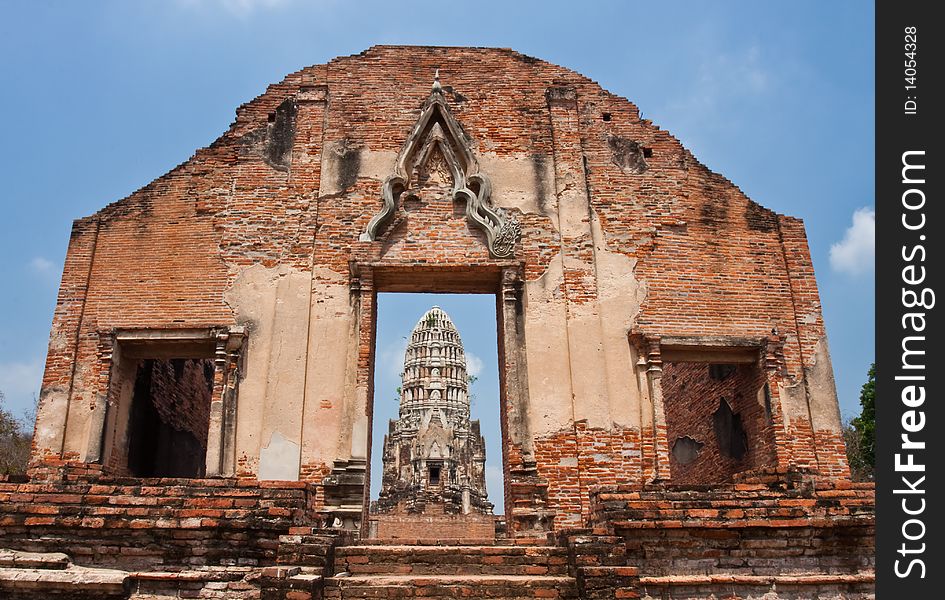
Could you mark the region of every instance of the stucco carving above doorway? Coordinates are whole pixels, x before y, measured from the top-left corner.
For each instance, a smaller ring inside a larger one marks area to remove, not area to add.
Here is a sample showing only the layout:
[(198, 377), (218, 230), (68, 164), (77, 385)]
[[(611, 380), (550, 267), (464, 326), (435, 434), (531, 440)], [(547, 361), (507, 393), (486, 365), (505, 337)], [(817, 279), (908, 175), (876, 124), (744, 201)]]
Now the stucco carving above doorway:
[(452, 180), (451, 198), (466, 201), (466, 219), (485, 233), (490, 255), (496, 258), (510, 258), (522, 231), (519, 222), (500, 208), (493, 206), (491, 199), (492, 186), (488, 176), (480, 171), (469, 140), (450, 111), (442, 90), (437, 72), (431, 94), (424, 103), (421, 114), (399, 154), (393, 173), (386, 178), (382, 186), (383, 207), (370, 221), (360, 237), (360, 241), (375, 241), (383, 228), (388, 224), (394, 215), (403, 192), (411, 187), (414, 173), (433, 173)]

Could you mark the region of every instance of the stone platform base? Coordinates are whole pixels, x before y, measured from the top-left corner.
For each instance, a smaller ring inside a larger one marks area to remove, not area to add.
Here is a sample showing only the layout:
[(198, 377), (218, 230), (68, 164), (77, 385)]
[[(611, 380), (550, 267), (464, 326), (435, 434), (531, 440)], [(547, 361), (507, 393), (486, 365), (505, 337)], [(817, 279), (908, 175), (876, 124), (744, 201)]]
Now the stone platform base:
[(495, 525), (495, 516), (478, 514), (457, 515), (437, 514), (386, 514), (371, 516), (369, 520), (369, 535), (370, 539), (398, 541), (439, 540), (454, 543), (492, 543), (496, 536)]
[(507, 600), (616, 600), (624, 598), (767, 600), (870, 600), (874, 598), (874, 490), (871, 485), (786, 478), (703, 487), (652, 484), (600, 486), (590, 492), (591, 508), (586, 528), (561, 530), (549, 537), (496, 535), (500, 516), (395, 513), (371, 516), (374, 539), (360, 539), (354, 532), (325, 528), (314, 487), (305, 483), (228, 480), (125, 480), (98, 476), (94, 481), (0, 482), (0, 549), (0, 584), (2, 600), (159, 600), (184, 597), (226, 600), (326, 600), (478, 597)]

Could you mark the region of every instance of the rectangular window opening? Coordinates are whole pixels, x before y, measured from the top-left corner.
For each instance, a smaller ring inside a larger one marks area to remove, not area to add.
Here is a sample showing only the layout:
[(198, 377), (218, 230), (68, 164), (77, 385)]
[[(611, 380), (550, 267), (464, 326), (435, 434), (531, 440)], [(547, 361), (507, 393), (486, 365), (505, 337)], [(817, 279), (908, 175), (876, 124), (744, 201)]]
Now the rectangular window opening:
[(661, 380), (670, 457), (670, 483), (705, 485), (731, 482), (737, 473), (772, 466), (775, 460), (770, 411), (770, 398), (765, 374), (754, 359), (728, 363), (717, 363), (710, 351), (701, 356), (697, 348), (681, 353), (686, 360), (669, 360), (664, 362)]

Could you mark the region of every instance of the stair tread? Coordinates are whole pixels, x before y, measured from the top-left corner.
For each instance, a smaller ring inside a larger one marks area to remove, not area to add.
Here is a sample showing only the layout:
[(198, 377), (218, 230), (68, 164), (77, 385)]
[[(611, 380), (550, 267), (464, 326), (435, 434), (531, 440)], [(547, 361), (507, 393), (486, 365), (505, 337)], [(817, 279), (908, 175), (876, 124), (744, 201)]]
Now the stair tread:
[(374, 552), (397, 551), (422, 552), (432, 552), (441, 553), (445, 551), (476, 551), (487, 550), (493, 552), (502, 550), (519, 552), (533, 550), (542, 550), (558, 552), (566, 552), (566, 548), (555, 546), (521, 545), (447, 545), (435, 546), (431, 545), (393, 544), (383, 545), (358, 545), (340, 546), (335, 550), (346, 553), (355, 552)]
[(380, 574), (376, 575), (354, 575), (340, 577), (336, 575), (325, 580), (326, 582), (380, 585), (417, 584), (427, 582), (434, 584), (458, 584), (467, 583), (486, 584), (493, 582), (501, 584), (510, 582), (521, 583), (570, 583), (575, 581), (574, 577), (567, 576), (535, 575), (511, 575), (491, 574), (481, 575), (477, 574), (461, 575), (391, 575)]

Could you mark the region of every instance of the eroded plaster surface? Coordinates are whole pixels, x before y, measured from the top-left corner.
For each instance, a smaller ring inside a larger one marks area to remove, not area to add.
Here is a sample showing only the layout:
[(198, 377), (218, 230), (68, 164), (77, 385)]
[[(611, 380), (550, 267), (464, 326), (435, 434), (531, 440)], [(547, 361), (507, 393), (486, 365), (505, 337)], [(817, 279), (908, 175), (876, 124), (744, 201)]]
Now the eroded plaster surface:
[(841, 431), (841, 421), (834, 377), (826, 337), (822, 337), (815, 345), (813, 354), (805, 357), (803, 378), (785, 380), (779, 384), (779, 393), (786, 426), (790, 426), (793, 422), (809, 420), (815, 430), (826, 430), (837, 432)]
[(319, 193), (321, 197), (336, 195), (342, 193), (358, 179), (363, 179), (381, 182), (392, 172), (398, 156), (398, 152), (374, 150), (366, 147), (355, 146), (347, 140), (339, 140), (329, 144), (328, 148), (322, 163), (321, 182)]
[(40, 401), (41, 408), (38, 412), (36, 426), (34, 432), (34, 442), (39, 453), (46, 454), (58, 454), (62, 447), (69, 403), (69, 391), (67, 386), (48, 386), (42, 390)]
[(603, 342), (607, 358), (607, 380), (610, 397), (610, 417), (613, 424), (628, 427), (640, 427), (639, 416), (641, 402), (640, 388), (636, 384), (636, 378), (628, 375), (632, 373), (637, 359), (635, 349), (628, 342), (628, 335), (635, 321), (646, 294), (646, 286), (635, 277), (636, 260), (607, 248), (605, 235), (596, 216), (591, 221), (595, 239), (600, 241), (595, 250), (595, 259), (597, 274), (599, 315), (603, 333)]
[[(526, 283), (526, 346), (529, 366), (530, 422), (533, 435), (551, 434), (568, 425), (572, 419), (587, 419), (589, 426), (609, 429), (614, 425), (640, 427), (640, 391), (632, 374), (636, 359), (627, 340), (627, 336), (645, 292), (633, 275), (634, 261), (622, 254), (599, 248), (596, 257), (600, 297), (599, 302), (567, 306), (563, 291), (564, 276), (560, 254), (553, 259), (541, 277)], [(596, 373), (599, 381), (593, 386), (594, 394), (582, 393), (579, 402), (573, 400), (573, 375)], [(601, 332), (601, 336), (588, 336), (588, 328)], [(606, 377), (599, 378), (601, 365), (606, 365)]]
[(260, 449), (258, 480), (297, 480), (300, 466), (300, 448), (298, 444), (288, 439), (276, 430), (270, 436), (267, 444)]
[(810, 407), (812, 423), (815, 431), (822, 430), (828, 430), (839, 433), (842, 429), (841, 418), (836, 391), (836, 387), (827, 340), (824, 336), (819, 340), (815, 346), (813, 355), (806, 366), (806, 377), (810, 391)]
[[(93, 426), (92, 415), (99, 406), (97, 389), (88, 384), (77, 386), (72, 390), (72, 396), (68, 402), (67, 413), (68, 417), (64, 431), (63, 451), (67, 456), (80, 457), (84, 460), (88, 450), (89, 436)], [(97, 360), (77, 364), (74, 375), (74, 381), (96, 383), (97, 379)]]
[[(308, 347), (303, 425), (302, 463), (307, 464), (331, 465), (336, 458), (349, 456), (356, 398), (353, 393), (357, 372), (357, 342), (355, 316), (350, 300), (350, 289), (344, 276), (324, 267), (316, 267), (313, 272), (311, 310), (311, 317), (308, 323)], [(325, 435), (325, 431), (335, 431), (337, 435)]]
[(480, 169), (489, 175), (493, 185), (492, 198), (496, 205), (508, 209), (516, 209), (526, 214), (544, 214), (556, 221), (555, 208), (546, 200), (553, 195), (554, 172), (552, 163), (544, 158), (523, 154), (517, 154), (498, 156), (492, 153), (479, 156)]
[(300, 326), (303, 333), (309, 318), (311, 274), (285, 266), (270, 268), (254, 265), (242, 270), (225, 296), (238, 322), (248, 330), (248, 346), (245, 350), (244, 376), (240, 386), (237, 414), (237, 456), (242, 458), (245, 469), (253, 470), (254, 457), (260, 456), (260, 441), (269, 439), (276, 433), (295, 445), (297, 451), (301, 444), (301, 421), (307, 348), (307, 335), (298, 335)]
[[(37, 419), (34, 434), (34, 443), (39, 454), (57, 454), (61, 451), (64, 440), (69, 400), (69, 385), (48, 385), (43, 387), (37, 409)], [(55, 354), (68, 352), (74, 342), (62, 331), (54, 328), (50, 334), (49, 343), (49, 354)]]
[(567, 426), (573, 418), (573, 404), (567, 332), (565, 326), (567, 321), (565, 301), (563, 290), (563, 271), (561, 257), (559, 253), (551, 261), (546, 271), (539, 278), (525, 283), (525, 322), (529, 399), (529, 420), (532, 434), (538, 437), (555, 432)]

